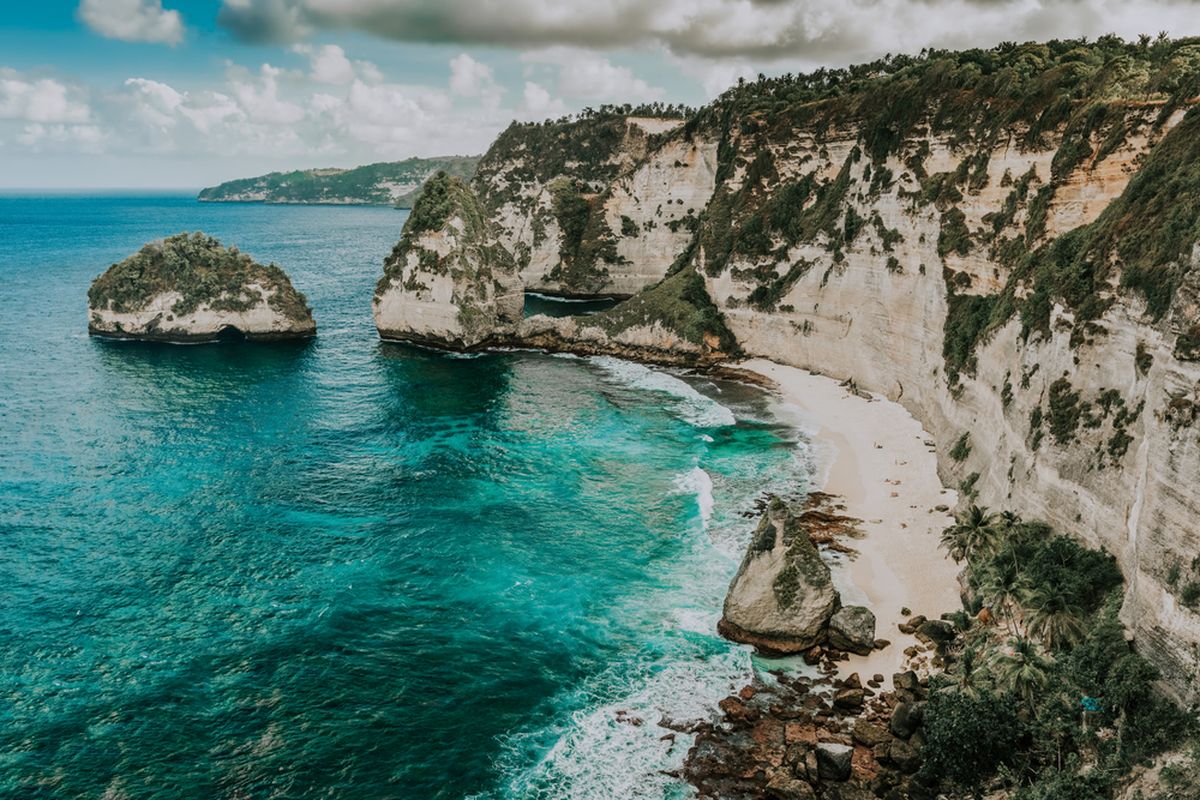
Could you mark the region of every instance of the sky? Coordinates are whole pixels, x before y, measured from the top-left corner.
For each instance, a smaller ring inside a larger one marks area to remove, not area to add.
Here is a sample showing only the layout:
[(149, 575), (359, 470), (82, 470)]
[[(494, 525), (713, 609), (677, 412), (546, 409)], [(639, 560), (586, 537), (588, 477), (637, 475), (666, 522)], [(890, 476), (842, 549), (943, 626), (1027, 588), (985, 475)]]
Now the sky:
[(699, 105), (739, 79), (845, 64), (930, 46), (952, 48), (1049, 38), (1167, 32), (1173, 36), (1200, 35), (1200, 0), (639, 0), (37, 0), (5, 0), (0, 11), (0, 188), (195, 188), (275, 170), (359, 164), (421, 156), (481, 153), (512, 120), (543, 120), (605, 103), (656, 101)]

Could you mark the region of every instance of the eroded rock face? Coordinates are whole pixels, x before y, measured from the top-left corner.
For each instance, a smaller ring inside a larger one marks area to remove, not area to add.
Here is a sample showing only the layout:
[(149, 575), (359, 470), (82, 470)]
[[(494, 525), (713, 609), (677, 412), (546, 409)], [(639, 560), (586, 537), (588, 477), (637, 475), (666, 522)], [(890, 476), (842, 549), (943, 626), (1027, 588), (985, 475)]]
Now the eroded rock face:
[(637, 360), (688, 365), (707, 365), (727, 360), (735, 350), (736, 344), (726, 328), (720, 315), (703, 289), (703, 279), (693, 269), (685, 268), (611, 309), (589, 316), (553, 318), (539, 315), (525, 320), (516, 328), (516, 343), (556, 351), (565, 351), (581, 354), (607, 354)]
[(798, 653), (818, 643), (824, 635), (826, 625), (839, 604), (839, 595), (832, 582), (830, 571), (803, 526), (782, 500), (776, 497), (770, 501), (727, 595), (719, 630), (726, 638), (753, 645), (769, 653)]
[(496, 140), (480, 163), (472, 185), (498, 225), (502, 242), (516, 258), (524, 285), (531, 290), (567, 295), (631, 295), (661, 280), (688, 241), (715, 182), (717, 140), (682, 133), (683, 120), (605, 112), (583, 119), (552, 125), (515, 123)]
[(89, 333), (96, 336), (175, 342), (203, 342), (234, 338), (257, 340), (301, 339), (314, 336), (317, 329), (304, 295), (295, 290), (286, 274), (276, 264), (262, 265), (235, 248), (225, 248), (218, 240), (200, 233), (184, 233), (145, 245), (139, 252), (111, 267), (94, 281), (89, 291)]
[(441, 173), (428, 181), (403, 229), (401, 239), (385, 262), (384, 275), (378, 283), (373, 304), (374, 321), (381, 337), (455, 349), (470, 349), (512, 329), (522, 318), (524, 295), (512, 256), (498, 240), (496, 231), (470, 187), (457, 178)]

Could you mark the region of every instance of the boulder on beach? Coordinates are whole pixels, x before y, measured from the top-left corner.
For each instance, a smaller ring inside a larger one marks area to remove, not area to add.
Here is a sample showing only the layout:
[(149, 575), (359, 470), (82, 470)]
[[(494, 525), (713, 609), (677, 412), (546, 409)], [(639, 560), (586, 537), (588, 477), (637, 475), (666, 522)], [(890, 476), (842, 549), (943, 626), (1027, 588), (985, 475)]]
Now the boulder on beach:
[(216, 239), (199, 232), (179, 234), (148, 244), (95, 279), (89, 291), (89, 334), (107, 337), (176, 342), (203, 342), (230, 339), (275, 340), (307, 338), (316, 334), (316, 326), (304, 295), (297, 291), (280, 266), (259, 264), (235, 247), (226, 248)]
[(830, 571), (802, 523), (781, 499), (773, 497), (761, 519), (740, 567), (732, 582), (724, 604), (724, 613), (718, 627), (720, 633), (731, 640), (754, 645), (764, 652), (775, 654), (790, 654), (802, 652), (822, 640), (827, 623), (839, 604), (839, 595), (832, 582)]
[(467, 350), (483, 345), (499, 333), (510, 333), (523, 316), (524, 292), (515, 259), (499, 240), (499, 231), (473, 190), (462, 180), (442, 172), (429, 179), (405, 224), (399, 241), (385, 262), (384, 274), (377, 285), (373, 302), (374, 321), (381, 337), (456, 350)]
[(876, 617), (870, 610), (861, 606), (844, 606), (836, 611), (829, 620), (828, 643), (832, 648), (867, 656), (875, 647), (875, 639)]

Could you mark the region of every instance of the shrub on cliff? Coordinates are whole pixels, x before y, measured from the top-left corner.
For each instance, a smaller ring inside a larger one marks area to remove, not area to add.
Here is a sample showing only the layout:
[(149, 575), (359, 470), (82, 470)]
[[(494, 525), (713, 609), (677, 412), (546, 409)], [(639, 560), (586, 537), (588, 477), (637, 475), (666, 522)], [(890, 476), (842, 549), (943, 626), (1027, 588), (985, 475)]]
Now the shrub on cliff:
[(991, 690), (979, 690), (971, 694), (963, 692), (938, 692), (933, 694), (926, 708), (924, 731), (926, 741), (923, 751), (922, 777), (974, 794), (994, 775), (1000, 766), (1012, 762), (1016, 755), (1019, 742), (1026, 731), (1014, 713), (1011, 702)]
[[(1011, 513), (991, 514), (978, 510), (976, 527), (987, 531), (986, 545), (960, 549), (969, 562), (969, 583), (1005, 624), (1001, 629), (977, 624), (967, 631), (961, 655), (950, 654), (949, 674), (936, 680), (938, 689), (926, 710), (925, 776), (949, 789), (976, 792), (998, 772), (1007, 788), (1026, 800), (1110, 797), (1117, 779), (1138, 762), (1179, 744), (1195, 731), (1195, 722), (1156, 690), (1157, 670), (1130, 647), (1117, 616), (1121, 600), (1122, 578), (1111, 555), (1087, 548), (1039, 523), (1024, 522)], [(1002, 747), (994, 752), (964, 737), (982, 734), (972, 725), (1000, 730)], [(1005, 720), (995, 720), (995, 708), (1004, 708)], [(966, 518), (947, 533), (963, 528)], [(1084, 762), (1096, 765), (1083, 771)]]
[(612, 336), (633, 327), (661, 325), (692, 344), (701, 345), (716, 343), (716, 350), (735, 355), (738, 349), (735, 337), (725, 324), (723, 317), (706, 291), (703, 279), (694, 269), (684, 268), (614, 308), (596, 315), (591, 319)]

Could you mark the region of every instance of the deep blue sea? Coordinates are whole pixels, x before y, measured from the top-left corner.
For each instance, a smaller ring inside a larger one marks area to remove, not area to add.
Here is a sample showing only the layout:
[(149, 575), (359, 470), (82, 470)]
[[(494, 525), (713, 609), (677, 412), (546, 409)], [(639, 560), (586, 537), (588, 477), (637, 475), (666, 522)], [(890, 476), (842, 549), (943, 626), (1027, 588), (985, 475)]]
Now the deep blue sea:
[[(750, 673), (750, 654), (715, 637), (720, 604), (754, 521), (748, 514), (766, 490), (802, 493), (811, 474), (804, 435), (758, 390), (663, 372), (619, 361), (511, 353), (460, 358), (378, 342), (371, 320), (371, 291), (405, 218), (392, 209), (199, 204), (182, 196), (0, 196), (0, 798), (347, 798), (677, 798), (689, 793), (666, 772), (680, 765), (689, 740), (661, 740), (660, 716), (700, 717)], [(86, 336), (86, 292), (92, 278), (148, 240), (197, 228), (286, 269), (313, 306), (320, 333), (312, 343), (178, 346), (99, 341)]]

